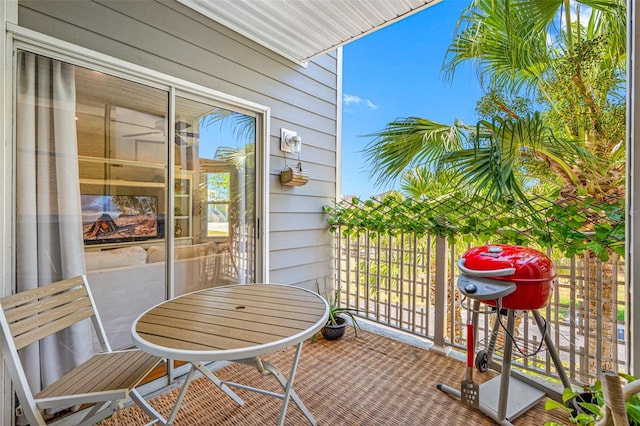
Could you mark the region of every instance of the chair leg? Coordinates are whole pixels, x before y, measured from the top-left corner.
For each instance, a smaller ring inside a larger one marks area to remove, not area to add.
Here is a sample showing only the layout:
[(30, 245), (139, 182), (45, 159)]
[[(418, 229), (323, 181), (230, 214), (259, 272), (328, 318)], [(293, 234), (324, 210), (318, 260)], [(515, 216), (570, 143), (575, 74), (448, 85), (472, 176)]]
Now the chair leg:
[(78, 426), (88, 426), (93, 425), (111, 415), (115, 414), (118, 410), (118, 406), (117, 401), (109, 401), (102, 403), (96, 403), (86, 415), (85, 415), (80, 423), (78, 423)]
[[(23, 421), (26, 419), (29, 425), (37, 426), (41, 425), (44, 426), (47, 424), (47, 420), (45, 420), (43, 411), (39, 408), (37, 400), (34, 399), (32, 394), (25, 392), (25, 388), (16, 385), (15, 392), (17, 397), (15, 413), (15, 416), (21, 418), (20, 420)], [(5, 365), (10, 369), (10, 374), (21, 374), (13, 369), (12, 363), (6, 364)], [(12, 354), (6, 354), (5, 357), (12, 357)], [(5, 349), (3, 347), (0, 352)], [(24, 380), (26, 383), (26, 376)]]

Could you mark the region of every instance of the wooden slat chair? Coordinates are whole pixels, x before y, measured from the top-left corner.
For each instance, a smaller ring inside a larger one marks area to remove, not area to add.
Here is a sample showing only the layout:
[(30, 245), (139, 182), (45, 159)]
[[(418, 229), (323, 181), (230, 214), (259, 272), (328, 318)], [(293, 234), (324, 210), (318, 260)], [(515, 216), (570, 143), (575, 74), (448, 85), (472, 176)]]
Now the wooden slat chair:
[[(46, 424), (41, 410), (52, 408), (69, 408), (77, 405), (90, 404), (85, 415), (78, 420), (74, 415), (68, 417), (73, 424), (90, 425), (111, 415), (123, 407), (126, 399), (130, 397), (152, 420), (149, 424), (157, 423), (166, 424), (165, 419), (144, 400), (135, 387), (162, 359), (137, 350), (112, 351), (109, 345), (85, 277), (82, 275), (35, 289), (8, 296), (0, 299), (1, 350), (19, 400), (21, 410), (32, 426)], [(18, 350), (87, 318), (91, 319), (103, 351), (69, 372), (58, 380), (35, 395), (30, 389), (18, 354)]]

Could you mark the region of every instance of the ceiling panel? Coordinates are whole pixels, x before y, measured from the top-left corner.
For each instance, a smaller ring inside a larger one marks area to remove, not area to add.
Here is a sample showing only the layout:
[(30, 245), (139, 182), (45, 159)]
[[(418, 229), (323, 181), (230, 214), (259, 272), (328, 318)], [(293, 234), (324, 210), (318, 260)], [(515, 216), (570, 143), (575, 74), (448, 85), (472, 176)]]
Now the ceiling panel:
[(177, 0), (181, 3), (283, 56), (300, 63), (304, 63), (316, 56), (338, 47), (435, 4), (441, 0)]

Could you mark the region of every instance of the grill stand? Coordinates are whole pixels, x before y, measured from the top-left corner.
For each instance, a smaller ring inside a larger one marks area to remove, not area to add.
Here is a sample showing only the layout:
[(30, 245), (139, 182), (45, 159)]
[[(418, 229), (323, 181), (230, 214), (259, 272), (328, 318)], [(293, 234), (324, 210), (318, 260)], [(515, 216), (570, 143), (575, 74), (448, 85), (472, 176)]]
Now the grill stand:
[[(484, 414), (494, 420), (497, 424), (505, 426), (513, 426), (510, 422), (543, 400), (546, 395), (544, 391), (521, 381), (511, 376), (511, 361), (513, 346), (513, 340), (508, 336), (513, 336), (515, 325), (515, 310), (507, 309), (507, 325), (506, 330), (508, 334), (505, 339), (502, 367), (500, 375), (480, 385), (479, 396), (480, 403), (479, 410)], [(564, 387), (572, 387), (566, 374), (549, 333), (544, 330), (545, 325), (543, 318), (537, 310), (532, 310), (537, 326), (544, 337), (544, 341), (555, 365)], [(489, 346), (489, 360), (491, 360), (495, 346), (495, 337), (500, 328), (497, 320)], [(440, 383), (437, 387), (442, 391), (461, 398), (461, 391)], [(473, 305), (473, 323), (476, 328), (478, 321), (480, 301), (476, 299)], [(509, 389), (511, 388), (513, 397), (509, 398)], [(499, 308), (496, 315), (500, 315)], [(501, 306), (501, 302), (496, 305)]]

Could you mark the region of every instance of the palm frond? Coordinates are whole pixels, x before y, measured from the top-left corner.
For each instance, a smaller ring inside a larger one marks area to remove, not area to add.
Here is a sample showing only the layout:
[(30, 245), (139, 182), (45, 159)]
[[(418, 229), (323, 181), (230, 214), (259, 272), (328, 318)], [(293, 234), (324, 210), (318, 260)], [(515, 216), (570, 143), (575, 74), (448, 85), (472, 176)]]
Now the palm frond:
[(546, 41), (545, 34), (534, 31), (534, 23), (529, 16), (518, 12), (518, 8), (513, 7), (509, 1), (484, 0), (475, 2), (464, 11), (459, 19), (454, 39), (448, 49), (442, 69), (446, 80), (452, 81), (456, 67), (465, 62), (471, 62), (475, 66), (482, 85), (485, 79), (489, 78), (492, 85), (503, 88), (507, 87), (517, 92), (523, 88), (534, 90), (536, 86), (536, 81), (544, 70), (547, 59)]
[(406, 194), (416, 199), (421, 199), (427, 196), (431, 198), (446, 194), (459, 194), (465, 192), (469, 188), (459, 183), (461, 178), (456, 170), (452, 168), (435, 170), (424, 166), (420, 166), (404, 173), (401, 180), (400, 185), (401, 190)]
[(470, 128), (463, 123), (458, 121), (451, 125), (447, 125), (416, 117), (398, 119), (388, 124), (386, 128), (379, 132), (367, 136), (375, 138), (364, 147), (363, 152), (370, 167), (370, 176), (375, 179), (377, 185), (382, 185), (391, 182), (402, 175), (406, 170), (419, 165), (432, 164), (437, 165), (446, 154), (462, 147), (467, 138), (467, 134)]
[(229, 163), (237, 169), (252, 169), (255, 165), (255, 144), (248, 144), (239, 148), (227, 146), (218, 147), (214, 155), (214, 159)]
[(234, 138), (243, 144), (255, 142), (255, 136), (256, 124), (255, 117), (234, 111), (218, 108), (208, 113), (203, 119), (202, 125), (203, 127), (210, 126), (215, 124), (219, 125), (221, 129), (226, 128), (230, 129)]

